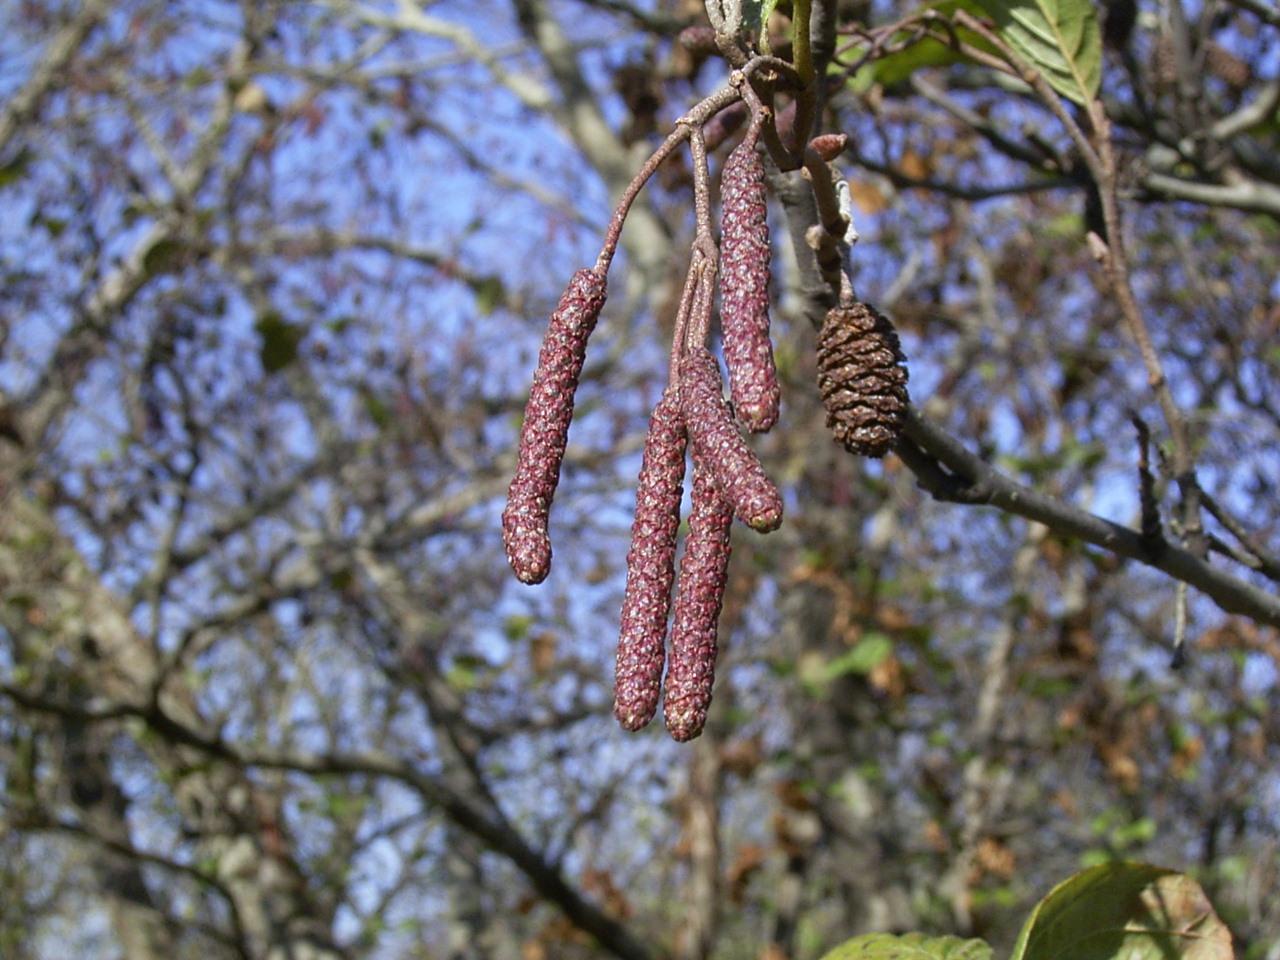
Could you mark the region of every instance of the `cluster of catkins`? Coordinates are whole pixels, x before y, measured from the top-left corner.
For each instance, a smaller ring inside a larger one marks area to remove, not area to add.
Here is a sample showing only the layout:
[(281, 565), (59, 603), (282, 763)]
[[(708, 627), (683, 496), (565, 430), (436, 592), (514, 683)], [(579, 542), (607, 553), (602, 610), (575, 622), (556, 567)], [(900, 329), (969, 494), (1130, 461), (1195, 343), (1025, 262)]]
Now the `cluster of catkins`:
[[(767, 432), (778, 420), (780, 394), (769, 333), (770, 248), (763, 160), (758, 150), (759, 124), (755, 123), (723, 165), (721, 193), (721, 240), (717, 265), (697, 243), (676, 328), (672, 380), (651, 415), (638, 482), (616, 663), (614, 715), (626, 730), (640, 730), (654, 717), (665, 682), (664, 719), (672, 738), (684, 742), (701, 734), (710, 704), (717, 650), (717, 629), (727, 577), (733, 518), (761, 533), (778, 529), (783, 517), (782, 497), (740, 431)], [(587, 343), (606, 298), (606, 267), (576, 272), (551, 316), (526, 408), (517, 467), (502, 520), (506, 554), (517, 577), (527, 584), (541, 583), (550, 569), (549, 511), (559, 475)], [(831, 310), (819, 336), (819, 385), (836, 438), (854, 453), (883, 456), (896, 438), (907, 403), (902, 353), (889, 322), (868, 306), (847, 300)], [(722, 341), (731, 401), (726, 403), (720, 366), (706, 345), (718, 276)], [(690, 522), (676, 580), (677, 541), (687, 451), (693, 464)]]

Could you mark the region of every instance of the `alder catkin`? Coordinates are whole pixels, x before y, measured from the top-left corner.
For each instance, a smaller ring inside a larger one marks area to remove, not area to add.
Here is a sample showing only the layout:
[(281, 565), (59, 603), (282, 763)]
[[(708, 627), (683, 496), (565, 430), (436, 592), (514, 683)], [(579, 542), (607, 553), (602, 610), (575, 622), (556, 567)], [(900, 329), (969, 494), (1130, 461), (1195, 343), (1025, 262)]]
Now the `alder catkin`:
[(722, 229), (720, 277), (723, 346), (735, 416), (752, 432), (766, 432), (777, 422), (780, 394), (769, 331), (770, 240), (768, 227), (764, 164), (756, 147), (757, 139), (754, 129), (731, 153), (724, 166), (722, 178)]
[(502, 519), (505, 549), (513, 571), (522, 582), (535, 585), (545, 579), (550, 569), (551, 552), (548, 525), (550, 507), (557, 485), (573, 412), (574, 396), (585, 357), (587, 343), (606, 298), (606, 277), (587, 268), (575, 272), (552, 314), (540, 352), (521, 431), (517, 466)]
[(827, 424), (837, 440), (852, 453), (880, 458), (892, 447), (900, 433), (909, 400), (906, 385), (908, 376), (898, 337), (890, 322), (870, 305), (850, 301), (829, 310), (819, 335), (817, 347), (819, 388), (827, 414)]
[(652, 719), (658, 704), (665, 658), (665, 642), (672, 590), (685, 465), (686, 433), (675, 388), (670, 386), (651, 415), (638, 483), (631, 543), (627, 558), (627, 575), (616, 660), (614, 714), (626, 730), (637, 731)]
[(719, 491), (705, 462), (695, 453), (691, 513), (684, 554), (681, 559), (672, 631), (671, 648), (664, 697), (664, 718), (668, 731), (675, 740), (683, 742), (697, 737), (703, 729), (711, 699), (717, 650), (717, 630), (727, 579), (733, 509)]
[(723, 397), (721, 376), (717, 360), (704, 348), (694, 348), (681, 360), (679, 381), (681, 410), (688, 429), (695, 459), (704, 464), (704, 473), (710, 473), (724, 498), (730, 503), (736, 516), (758, 532), (769, 532), (778, 528), (782, 520), (783, 506), (779, 491), (766, 474), (760, 462), (736, 427)]

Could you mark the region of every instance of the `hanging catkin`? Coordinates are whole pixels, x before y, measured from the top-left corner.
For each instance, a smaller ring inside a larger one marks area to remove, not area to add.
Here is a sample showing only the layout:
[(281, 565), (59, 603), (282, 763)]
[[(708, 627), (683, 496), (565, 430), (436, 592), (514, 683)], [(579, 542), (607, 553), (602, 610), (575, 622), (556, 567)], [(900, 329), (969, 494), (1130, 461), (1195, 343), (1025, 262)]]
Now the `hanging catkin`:
[(638, 483), (630, 549), (627, 556), (627, 576), (615, 670), (615, 715), (623, 727), (634, 732), (651, 721), (658, 704), (665, 658), (665, 639), (670, 608), (685, 465), (686, 432), (674, 387), (668, 389), (651, 415)]
[(684, 554), (681, 559), (672, 630), (671, 647), (664, 699), (664, 720), (672, 738), (683, 742), (697, 737), (703, 729), (711, 699), (717, 650), (717, 630), (727, 579), (733, 509), (717, 488), (705, 463), (695, 454), (691, 513)]
[(558, 482), (574, 405), (574, 396), (584, 361), (587, 342), (606, 299), (606, 276), (584, 268), (574, 274), (553, 313), (541, 348), (522, 427), (516, 473), (510, 485), (502, 520), (505, 548), (511, 567), (521, 582), (537, 584), (547, 577), (552, 559), (548, 525), (550, 508)]
[(860, 302), (850, 301), (830, 309), (819, 334), (817, 347), (819, 388), (827, 414), (827, 424), (836, 439), (852, 453), (873, 457), (882, 457), (898, 438), (909, 400), (906, 385), (908, 376), (898, 338), (890, 322), (871, 306)]
[(759, 532), (769, 532), (778, 528), (782, 520), (783, 506), (779, 491), (766, 474), (758, 458), (747, 444), (734, 423), (723, 397), (723, 387), (717, 360), (704, 348), (699, 347), (690, 351), (682, 360), (680, 366), (680, 388), (681, 410), (688, 428), (694, 455), (712, 475), (717, 486), (739, 519)]
[(730, 393), (736, 418), (752, 432), (766, 432), (777, 422), (780, 393), (770, 338), (769, 296), (770, 250), (764, 164), (757, 147), (758, 128), (754, 126), (725, 162), (722, 177), (722, 231), (720, 268), (721, 318), (724, 354), (729, 373)]

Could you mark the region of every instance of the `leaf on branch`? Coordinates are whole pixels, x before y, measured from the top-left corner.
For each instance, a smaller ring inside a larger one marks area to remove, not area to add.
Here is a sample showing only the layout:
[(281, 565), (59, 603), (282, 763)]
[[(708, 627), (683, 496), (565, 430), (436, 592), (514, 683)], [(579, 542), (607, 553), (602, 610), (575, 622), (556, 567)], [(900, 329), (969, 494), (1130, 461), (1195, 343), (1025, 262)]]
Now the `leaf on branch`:
[(889, 657), (893, 650), (892, 642), (886, 635), (876, 632), (868, 632), (851, 649), (828, 663), (823, 672), (823, 679), (831, 681), (848, 674), (867, 675)]
[(1049, 84), (1062, 95), (1080, 104), (1086, 104), (1096, 96), (1101, 81), (1102, 47), (1098, 17), (1092, 0), (978, 0), (983, 9), (995, 22), (1002, 38), (1033, 67), (1041, 73)]
[(300, 325), (289, 323), (277, 312), (268, 312), (260, 316), (255, 323), (255, 329), (261, 339), (260, 352), (260, 362), (267, 373), (276, 373), (295, 361), (304, 332)]
[(991, 947), (979, 938), (967, 940), (952, 936), (930, 937), (917, 933), (897, 935), (879, 933), (860, 936), (847, 941), (825, 955), (821, 960), (991, 960), (993, 953)]
[(762, 50), (766, 48), (764, 44), (767, 39), (767, 27), (770, 16), (778, 4), (778, 0), (741, 0), (741, 30), (749, 37), (755, 38), (760, 45)]
[(501, 279), (493, 274), (475, 278), (471, 283), (474, 294), (476, 307), (481, 314), (487, 316), (492, 314), (506, 299), (506, 289)]
[(1114, 862), (1088, 869), (1059, 884), (1033, 909), (1020, 934), (1010, 960), (1047, 960), (1066, 957), (1076, 960), (1232, 960), (1234, 953), (1230, 932), (1217, 915), (1200, 885), (1189, 876), (1143, 863)]
[(172, 237), (165, 237), (158, 240), (147, 250), (142, 259), (142, 267), (147, 277), (153, 277), (177, 270), (183, 259), (185, 252), (185, 248), (182, 242)]
[[(963, 54), (942, 41), (932, 38), (922, 38), (901, 49), (879, 58), (863, 67), (847, 83), (852, 93), (863, 93), (877, 84), (887, 88), (905, 82), (918, 70), (949, 65), (968, 61)], [(922, 6), (917, 13), (932, 11), (948, 19), (959, 9), (979, 16), (988, 16), (987, 11), (975, 0), (937, 0)], [(994, 54), (994, 48), (975, 32), (956, 26), (955, 31), (957, 38), (970, 45)], [(903, 42), (910, 38), (910, 31), (903, 31), (893, 37), (893, 42)], [(865, 46), (853, 50), (851, 59), (855, 60), (866, 50)]]
[(0, 188), (6, 187), (20, 180), (28, 170), (34, 157), (33, 151), (25, 147), (7, 161), (0, 164)]

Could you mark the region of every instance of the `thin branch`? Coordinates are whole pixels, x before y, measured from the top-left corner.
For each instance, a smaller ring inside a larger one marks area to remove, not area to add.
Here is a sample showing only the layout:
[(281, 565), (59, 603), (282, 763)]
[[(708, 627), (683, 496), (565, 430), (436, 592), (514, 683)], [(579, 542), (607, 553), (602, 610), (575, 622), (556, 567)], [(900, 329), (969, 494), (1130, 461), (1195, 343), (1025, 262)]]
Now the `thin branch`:
[(1234, 558), (1280, 583), (1280, 557), (1273, 553), (1264, 549), (1242, 524), (1221, 505), (1214, 497), (1202, 490), (1200, 495), (1202, 504), (1212, 517), (1225, 528), (1243, 547), (1249, 559), (1242, 559), (1235, 553), (1231, 554)]
[(958, 102), (919, 74), (912, 74), (910, 81), (913, 90), (928, 101), (946, 112), (985, 139), (1000, 152), (1047, 174), (1051, 174), (1063, 170), (1063, 164), (1051, 159), (1038, 147), (1018, 142), (1006, 136), (993, 121), (974, 110)]
[(1234, 112), (1218, 120), (1210, 129), (1212, 139), (1225, 141), (1271, 119), (1280, 105), (1280, 78), (1271, 80), (1254, 99)]
[(947, 181), (909, 176), (896, 168), (856, 154), (854, 158), (856, 163), (868, 171), (886, 176), (898, 189), (923, 189), (975, 203), (1009, 196), (1026, 195), (1065, 189), (1078, 189), (1081, 183), (1075, 178), (1060, 176), (1009, 184), (985, 186), (979, 185), (967, 186)]
[(1005, 476), (915, 409), (909, 408), (902, 440), (896, 450), (922, 486), (937, 499), (957, 503), (988, 505), (1044, 524), (1058, 535), (1083, 540), (1123, 557), (1142, 562), (1198, 589), (1226, 612), (1246, 615), (1263, 624), (1280, 627), (1280, 598), (1215, 567), (1189, 550), (1167, 543), (1153, 557), (1141, 532), (1105, 519), (1040, 492)]
[(632, 177), (623, 191), (610, 220), (595, 268), (597, 272), (607, 272), (615, 254), (623, 227), (640, 192), (665, 160), (673, 153), (678, 146), (719, 112), (747, 95), (750, 78), (759, 71), (772, 71), (785, 77), (791, 76), (789, 64), (767, 55), (752, 58), (740, 71), (735, 71), (728, 83), (695, 105), (677, 120), (672, 131)]
[(111, 6), (108, 0), (86, 0), (76, 17), (52, 39), (25, 84), (0, 107), (0, 154), (4, 151), (18, 130), (35, 114), (44, 98), (66, 75), (66, 68), (89, 35)]
[(1266, 213), (1280, 218), (1280, 188), (1239, 177), (1234, 182), (1221, 185), (1188, 180), (1157, 172), (1150, 172), (1142, 179), (1142, 185), (1153, 193), (1163, 195), (1161, 199), (1181, 200), (1216, 207), (1226, 207), (1245, 211)]
[(19, 689), (3, 687), (0, 693), (30, 709), (93, 723), (130, 716), (143, 720), (156, 734), (173, 743), (194, 748), (237, 767), (287, 771), (320, 776), (363, 776), (393, 780), (413, 790), (428, 804), (442, 810), (449, 819), (513, 863), (544, 898), (557, 905), (578, 928), (595, 937), (606, 951), (623, 960), (651, 960), (651, 953), (623, 925), (583, 897), (540, 852), (531, 847), (499, 811), (479, 808), (472, 798), (455, 791), (445, 780), (423, 771), (409, 761), (382, 751), (316, 751), (239, 746), (223, 738), (220, 733), (209, 734), (173, 719), (155, 702), (140, 706), (120, 704), (92, 710), (79, 704), (35, 697)]
[(1264, 22), (1273, 26), (1280, 27), (1280, 9), (1262, 0), (1226, 0), (1233, 5), (1249, 12), (1260, 18)]
[(672, 35), (697, 22), (693, 17), (672, 15), (659, 11), (644, 10), (625, 0), (575, 0), (583, 5), (607, 11), (630, 19), (637, 26), (649, 32), (664, 35)]

